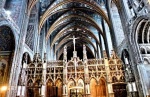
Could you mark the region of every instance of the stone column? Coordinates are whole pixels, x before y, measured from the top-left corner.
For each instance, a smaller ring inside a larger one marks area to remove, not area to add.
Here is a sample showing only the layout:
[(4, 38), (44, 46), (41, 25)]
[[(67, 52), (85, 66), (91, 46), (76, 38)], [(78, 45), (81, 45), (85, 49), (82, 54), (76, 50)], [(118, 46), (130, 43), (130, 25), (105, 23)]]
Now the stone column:
[(135, 82), (128, 82), (127, 86), (128, 92), (127, 90), (128, 94), (128, 97), (139, 97), (137, 92), (137, 88)]
[(110, 84), (107, 84), (108, 88), (108, 97), (114, 97), (114, 95), (112, 83), (108, 83)]
[(105, 51), (103, 52), (104, 58), (105, 69), (106, 71), (107, 81), (108, 93), (108, 97), (114, 97), (114, 94), (111, 81), (110, 77), (111, 79), (109, 66), (108, 60), (108, 56), (107, 58), (106, 53)]
[(89, 75), (87, 63), (85, 63), (84, 70), (85, 82), (86, 86), (85, 84), (85, 91), (84, 89), (85, 93), (85, 97), (90, 97), (90, 92), (89, 79)]
[(90, 97), (90, 88), (89, 83), (86, 83), (85, 88), (84, 92), (85, 90), (85, 97)]
[(46, 97), (46, 88), (45, 83), (43, 86), (42, 84), (41, 91), (41, 95), (42, 97)]
[(41, 93), (42, 97), (46, 97), (46, 71), (47, 63), (45, 63), (47, 62), (43, 63), (43, 69), (42, 78), (42, 82)]
[(63, 87), (63, 97), (68, 97), (68, 89), (66, 84), (64, 84)]
[(63, 73), (63, 97), (68, 97), (68, 93), (67, 84), (67, 69), (66, 64), (64, 64)]

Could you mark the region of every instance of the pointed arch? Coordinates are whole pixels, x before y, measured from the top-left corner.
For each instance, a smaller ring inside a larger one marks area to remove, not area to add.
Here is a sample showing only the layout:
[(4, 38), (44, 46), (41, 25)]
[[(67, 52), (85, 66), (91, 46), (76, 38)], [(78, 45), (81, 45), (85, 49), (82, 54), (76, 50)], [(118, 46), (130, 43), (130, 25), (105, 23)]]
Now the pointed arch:
[[(10, 24), (12, 23), (8, 22), (1, 21), (3, 22), (0, 22), (0, 82), (1, 86), (3, 84), (7, 84), (9, 88), (11, 82), (13, 81), (9, 79), (12, 79), (12, 75), (14, 74), (13, 72), (15, 64), (16, 66), (15, 62), (16, 58), (17, 44), (16, 37), (18, 36), (14, 36), (18, 33), (14, 32), (15, 30), (15, 28)], [(4, 96), (6, 96), (6, 92), (4, 92)], [(5, 24), (6, 23), (6, 26)]]
[(57, 79), (55, 82), (55, 83), (57, 90), (57, 95), (58, 97), (62, 97), (63, 91), (63, 83), (61, 79)]
[(97, 97), (107, 97), (108, 95), (107, 90), (107, 86), (105, 78), (101, 77), (103, 78), (100, 78), (98, 87), (97, 88)]
[(97, 80), (95, 78), (91, 78), (90, 83), (90, 89), (91, 97), (97, 97)]

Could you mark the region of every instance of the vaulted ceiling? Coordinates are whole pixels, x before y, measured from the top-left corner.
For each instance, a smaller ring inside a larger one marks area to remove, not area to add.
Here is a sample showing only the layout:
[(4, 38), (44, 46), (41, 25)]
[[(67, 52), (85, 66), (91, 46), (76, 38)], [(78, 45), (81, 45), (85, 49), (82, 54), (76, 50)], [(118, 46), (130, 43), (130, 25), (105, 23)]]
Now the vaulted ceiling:
[[(84, 43), (88, 47), (87, 51), (91, 56), (88, 57), (94, 58), (96, 54), (92, 52), (98, 52), (98, 50), (102, 53), (103, 48), (102, 47), (102, 41), (100, 40), (103, 40), (105, 47), (105, 49), (108, 53), (108, 47), (106, 34), (102, 26), (100, 26), (102, 21), (106, 23), (110, 30), (111, 30), (111, 24), (107, 15), (106, 8), (106, 4), (107, 0), (47, 0), (41, 0), (41, 4), (40, 2), (41, 8), (39, 25), (38, 30), (40, 35), (41, 32), (44, 27), (46, 31), (46, 41), (50, 41), (50, 46), (51, 48), (55, 48), (54, 52), (60, 54), (57, 54), (58, 59), (62, 59), (60, 57), (62, 56), (63, 50), (64, 45), (67, 45), (68, 49), (69, 52), (73, 51), (73, 47), (72, 42), (69, 38), (73, 37), (74, 36), (80, 38), (76, 40), (76, 48), (80, 48), (78, 49), (81, 50)], [(96, 22), (98, 18), (101, 22)], [(118, 4), (117, 0), (114, 0), (116, 4), (117, 2)], [(31, 5), (27, 8), (30, 9)], [(33, 1), (37, 2), (37, 0), (33, 0)], [(99, 56), (98, 53), (97, 56)]]

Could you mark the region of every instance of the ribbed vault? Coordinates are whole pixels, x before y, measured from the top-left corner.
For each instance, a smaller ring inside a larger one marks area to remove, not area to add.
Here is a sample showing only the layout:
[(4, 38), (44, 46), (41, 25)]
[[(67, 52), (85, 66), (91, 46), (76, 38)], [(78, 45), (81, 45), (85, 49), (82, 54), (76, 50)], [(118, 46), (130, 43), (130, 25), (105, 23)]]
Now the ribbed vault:
[[(72, 40), (68, 39), (73, 37), (74, 36), (79, 38), (76, 41), (76, 49), (81, 53), (80, 51), (82, 51), (83, 45), (84, 43), (87, 47), (87, 51), (91, 57), (89, 56), (91, 58), (100, 57), (98, 56), (103, 56), (102, 52), (104, 51), (102, 50), (106, 50), (107, 54), (109, 54), (107, 39), (105, 30), (102, 28), (100, 21), (99, 23), (95, 17), (97, 15), (100, 20), (105, 22), (109, 29), (110, 31), (111, 29), (111, 25), (109, 20), (105, 11), (100, 5), (100, 1), (104, 1), (102, 0), (98, 1), (94, 0), (57, 0), (55, 1), (51, 0), (54, 2), (50, 2), (47, 6), (43, 8), (41, 7), (42, 10), (40, 18), (38, 30), (39, 30), (39, 35), (43, 32), (43, 28), (45, 29), (45, 34), (46, 44), (49, 45), (50, 49), (52, 49), (53, 53), (56, 55), (57, 59), (62, 59), (63, 49), (64, 46), (66, 45), (68, 49), (66, 50), (69, 52), (73, 51), (73, 47)], [(46, 24), (46, 30), (44, 27), (45, 27)], [(80, 56), (79, 54), (80, 58), (83, 58)]]

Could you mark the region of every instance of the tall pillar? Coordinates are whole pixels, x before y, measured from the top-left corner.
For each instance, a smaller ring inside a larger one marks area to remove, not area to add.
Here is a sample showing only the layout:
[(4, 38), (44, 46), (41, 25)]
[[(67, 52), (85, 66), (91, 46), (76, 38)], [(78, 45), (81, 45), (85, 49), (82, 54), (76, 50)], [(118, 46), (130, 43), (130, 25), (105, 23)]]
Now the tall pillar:
[(114, 96), (112, 85), (111, 81), (110, 77), (111, 79), (109, 66), (108, 59), (106, 52), (106, 51), (103, 52), (104, 58), (105, 70), (106, 70), (107, 80), (108, 93), (108, 97), (114, 97)]
[(86, 47), (87, 46), (83, 45), (83, 56), (84, 66), (84, 70), (85, 82), (86, 86), (85, 84), (85, 97), (90, 97), (90, 92), (89, 79), (89, 75), (87, 63), (87, 56), (86, 51)]
[(68, 89), (66, 84), (64, 84), (63, 87), (63, 97), (68, 97)]
[[(67, 69), (64, 65), (63, 72), (63, 97), (68, 97), (68, 93), (67, 84)], [(66, 65), (66, 64), (65, 63), (65, 65)]]
[(49, 47), (50, 43), (50, 40), (48, 40), (47, 43), (47, 49), (46, 47), (47, 51), (46, 50), (47, 54), (47, 61), (50, 61), (51, 55), (50, 57), (51, 54), (50, 49), (50, 45)]
[(112, 83), (108, 83), (107, 85), (108, 89), (108, 97), (114, 97), (114, 95)]
[(67, 84), (67, 48), (68, 47), (64, 46), (63, 59), (63, 67), (64, 65), (63, 70), (63, 97), (68, 97), (68, 93)]
[(90, 94), (90, 87), (88, 82), (86, 85), (86, 89), (85, 92), (86, 90), (86, 94)]
[(41, 93), (42, 97), (46, 97), (46, 69), (47, 65), (46, 60), (44, 64), (43, 62), (43, 68), (42, 79), (43, 83), (42, 81)]

